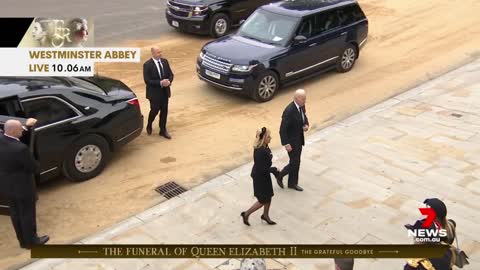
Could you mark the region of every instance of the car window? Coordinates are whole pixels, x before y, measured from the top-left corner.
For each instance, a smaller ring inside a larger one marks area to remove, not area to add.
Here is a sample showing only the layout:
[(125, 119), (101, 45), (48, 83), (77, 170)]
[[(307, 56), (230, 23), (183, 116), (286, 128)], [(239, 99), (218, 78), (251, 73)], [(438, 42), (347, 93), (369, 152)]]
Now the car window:
[(68, 105), (62, 101), (56, 98), (50, 97), (44, 97), (46, 98), (33, 99), (22, 102), (25, 112), (26, 118), (33, 118), (37, 119), (37, 126), (39, 127), (54, 123), (71, 118), (77, 116), (77, 113)]
[(10, 97), (6, 98), (0, 100), (0, 115), (18, 117), (24, 117), (22, 108), (18, 101), (18, 99), (15, 95), (14, 97)]
[(343, 8), (338, 11), (338, 16), (340, 21), (340, 25), (344, 26), (348, 25), (365, 18), (364, 14), (358, 5), (350, 5)]
[(260, 9), (250, 16), (238, 31), (238, 35), (266, 43), (280, 45), (284, 45), (291, 40), (291, 37), (295, 30), (299, 19), (297, 18), (291, 17), (273, 13)]
[(297, 34), (305, 37), (308, 38), (312, 37), (314, 35), (314, 31), (315, 17), (311, 17), (304, 19), (300, 25)]
[(321, 13), (316, 15), (316, 24), (317, 22), (316, 28), (316, 32), (318, 32), (318, 34), (331, 30), (340, 26), (340, 23), (339, 18), (337, 14), (337, 10), (332, 10), (330, 11)]

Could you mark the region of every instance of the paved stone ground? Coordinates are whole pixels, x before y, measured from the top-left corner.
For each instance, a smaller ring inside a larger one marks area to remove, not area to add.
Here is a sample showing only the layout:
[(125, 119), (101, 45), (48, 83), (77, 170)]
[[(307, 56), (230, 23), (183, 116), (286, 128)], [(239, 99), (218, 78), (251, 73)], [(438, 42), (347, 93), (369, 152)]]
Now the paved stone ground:
[[(309, 137), (303, 154), (300, 185), (306, 189), (302, 193), (290, 190), (282, 190), (275, 186), (271, 216), (278, 226), (268, 226), (260, 223), (260, 214), (256, 213), (250, 217), (251, 227), (243, 226), (239, 213), (254, 202), (249, 174), (252, 164), (247, 164), (195, 188), (182, 195), (135, 216), (109, 230), (81, 241), (88, 244), (104, 243), (141, 244), (182, 243), (279, 244), (283, 243), (308, 244), (381, 244), (388, 243), (407, 244), (412, 242), (403, 226), (419, 218), (418, 209), (426, 197), (439, 197), (447, 203), (449, 217), (456, 220), (460, 245), (470, 255), (471, 265), (466, 269), (477, 269), (480, 262), (480, 205), (480, 64), (479, 60), (378, 105)], [(238, 269), (241, 261), (220, 259), (204, 260), (131, 260), (40, 260), (22, 269), (28, 270), (35, 269), (129, 269), (191, 269)], [(334, 269), (332, 260), (279, 260), (267, 260), (268, 269), (308, 270), (313, 269)], [(355, 261), (356, 270), (402, 269), (404, 260), (364, 260)], [(276, 166), (286, 165), (287, 157), (282, 148), (274, 151)]]

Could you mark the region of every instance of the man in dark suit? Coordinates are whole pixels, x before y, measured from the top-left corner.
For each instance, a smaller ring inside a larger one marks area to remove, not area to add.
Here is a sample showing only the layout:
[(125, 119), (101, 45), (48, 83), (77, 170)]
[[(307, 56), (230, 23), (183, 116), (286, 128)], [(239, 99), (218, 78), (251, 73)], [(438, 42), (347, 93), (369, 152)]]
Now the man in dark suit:
[(0, 134), (0, 190), (3, 196), (7, 199), (9, 206), (11, 219), (19, 242), (22, 248), (29, 248), (34, 245), (39, 245), (44, 244), (49, 240), (48, 236), (38, 237), (36, 225), (36, 202), (37, 198), (34, 175), (38, 170), (38, 166), (33, 156), (28, 147), (19, 140), (24, 130), (21, 123), (16, 120), (8, 120), (4, 126), (4, 134)]
[(159, 135), (171, 140), (171, 137), (166, 128), (168, 111), (168, 104), (171, 93), (170, 87), (174, 77), (174, 75), (167, 60), (161, 57), (161, 50), (157, 47), (152, 47), (151, 50), (152, 58), (145, 62), (143, 68), (143, 74), (146, 87), (146, 96), (150, 103), (150, 112), (148, 117), (148, 121), (146, 129), (149, 136), (152, 132), (152, 124), (159, 112), (160, 112), (160, 123), (159, 121), (160, 130)]
[(300, 89), (295, 92), (294, 99), (285, 109), (282, 116), (282, 120), (280, 128), (280, 132), (281, 142), (287, 151), (289, 156), (289, 164), (283, 168), (277, 178), (277, 182), (280, 187), (283, 188), (283, 184), (282, 180), (285, 175), (289, 174), (288, 183), (288, 187), (298, 191), (304, 191), (298, 184), (298, 178), (302, 148), (305, 143), (304, 134), (309, 128), (309, 122), (305, 111), (306, 95), (305, 90)]

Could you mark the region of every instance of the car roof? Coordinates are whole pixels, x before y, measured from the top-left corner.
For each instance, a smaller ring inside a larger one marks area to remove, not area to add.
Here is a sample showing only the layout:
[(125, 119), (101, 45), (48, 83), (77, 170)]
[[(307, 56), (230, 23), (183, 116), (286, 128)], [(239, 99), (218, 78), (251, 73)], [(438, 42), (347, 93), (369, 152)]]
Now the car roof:
[(0, 98), (3, 98), (16, 95), (20, 97), (24, 97), (40, 95), (45, 94), (52, 94), (64, 92), (67, 89), (78, 90), (82, 89), (73, 85), (67, 77), (0, 77)]
[(277, 2), (265, 5), (261, 7), (264, 10), (279, 14), (295, 17), (303, 17), (318, 13), (319, 12), (332, 9), (338, 7), (344, 6), (357, 3), (357, 0), (285, 0), (283, 1)]

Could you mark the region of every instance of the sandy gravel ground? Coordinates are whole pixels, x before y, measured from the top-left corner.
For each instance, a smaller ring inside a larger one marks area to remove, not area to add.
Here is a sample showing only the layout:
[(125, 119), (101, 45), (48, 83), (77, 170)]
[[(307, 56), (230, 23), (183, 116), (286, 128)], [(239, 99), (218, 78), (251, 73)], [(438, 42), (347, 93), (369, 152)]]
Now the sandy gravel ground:
[[(188, 188), (195, 186), (251, 159), (251, 143), (257, 127), (266, 126), (274, 129), (272, 147), (279, 147), (278, 131), (282, 109), (289, 103), (294, 90), (301, 87), (308, 91), (307, 111), (313, 130), (319, 129), (386, 99), (479, 56), (480, 32), (480, 0), (453, 1), (449, 0), (359, 0), (369, 19), (370, 27), (369, 40), (353, 70), (345, 74), (329, 73), (280, 91), (271, 102), (260, 104), (210, 87), (198, 80), (195, 73), (195, 60), (200, 48), (209, 39), (202, 37), (180, 34), (164, 36), (157, 40), (131, 41), (126, 45), (142, 47), (142, 62), (149, 57), (149, 49), (152, 44), (158, 44), (163, 48), (164, 54), (170, 61), (176, 75), (170, 107), (168, 128), (174, 140), (168, 141), (160, 137), (143, 135), (116, 154), (110, 164), (100, 176), (89, 182), (74, 184), (61, 179), (42, 186), (38, 206), (38, 221), (39, 233), (51, 235), (51, 243), (69, 243), (89, 235), (162, 201), (162, 197), (152, 189), (168, 181), (174, 180)], [(30, 253), (18, 247), (13, 229), (7, 217), (0, 217), (0, 268), (4, 269), (26, 262)], [(143, 114), (148, 114), (148, 103), (145, 99), (145, 91), (141, 72), (142, 64), (104, 64), (98, 67), (101, 74), (119, 78), (133, 88), (140, 98)]]

